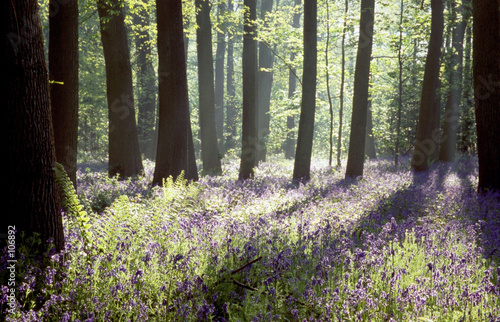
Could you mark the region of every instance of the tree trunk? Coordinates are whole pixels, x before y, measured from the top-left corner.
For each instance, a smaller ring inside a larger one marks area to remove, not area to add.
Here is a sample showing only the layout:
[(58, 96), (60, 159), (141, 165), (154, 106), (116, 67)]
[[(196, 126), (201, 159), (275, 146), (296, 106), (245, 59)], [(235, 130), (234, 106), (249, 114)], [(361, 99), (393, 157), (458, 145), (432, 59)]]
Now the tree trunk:
[(395, 159), (395, 166), (398, 167), (399, 157), (399, 149), (401, 133), (401, 119), (403, 100), (403, 77), (402, 79), (403, 71), (403, 65), (404, 63), (402, 55), (403, 45), (403, 29), (404, 7), (404, 0), (401, 0), (400, 5), (399, 35), (398, 52), (398, 100), (397, 123), (396, 134), (395, 151), (394, 155)]
[(217, 144), (217, 138), (215, 116), (214, 72), (213, 63), (210, 11), (211, 6), (208, 0), (195, 0), (195, 5), (197, 9), (196, 20), (198, 27), (196, 31), (197, 37), (197, 43), (199, 94), (199, 119), (201, 142), (201, 152), (203, 167), (203, 173), (209, 175), (219, 175), (222, 173), (221, 166)]
[(376, 153), (375, 140), (373, 130), (373, 124), (372, 103), (371, 98), (368, 99), (367, 114), (367, 122), (366, 126), (365, 143), (365, 155), (370, 159), (376, 159), (377, 157)]
[(440, 85), (439, 76), (441, 49), (443, 38), (444, 23), (443, 10), (444, 8), (442, 0), (431, 0), (432, 17), (431, 24), (431, 31), (425, 68), (419, 117), (416, 136), (415, 148), (412, 160), (412, 167), (417, 171), (426, 171), (435, 160), (439, 142), (439, 111), (436, 106), (439, 106), (440, 100), (437, 90)]
[(316, 89), (317, 65), (317, 0), (304, 1), (304, 54), (301, 110), (298, 133), (297, 144), (293, 174), (293, 181), (310, 180), (310, 167), (312, 151), (314, 128)]
[(500, 0), (473, 0), (473, 69), (475, 112), (477, 131), (479, 170), (478, 191), (482, 193), (491, 190), (500, 191), (500, 91)]
[[(295, 119), (293, 115), (287, 117), (287, 134), (285, 144), (285, 158), (289, 159), (293, 159), (295, 156), (295, 136), (294, 132), (295, 124)], [(296, 75), (295, 70), (289, 70), (289, 82), (288, 97), (290, 100), (294, 97), (296, 90)], [(300, 10), (295, 12), (293, 18), (292, 27), (297, 30), (300, 26)], [(301, 4), (301, 0), (295, 0), (295, 7), (296, 9), (300, 8)], [(291, 62), (294, 60), (296, 55), (293, 51), (290, 58)], [(294, 104), (291, 108), (295, 108)]]
[[(233, 55), (234, 49), (234, 35), (229, 32), (228, 31), (227, 53), (227, 71), (226, 86), (227, 90), (226, 113), (226, 128), (227, 136), (225, 142), (225, 151), (231, 150), (235, 148), (236, 134), (236, 117), (237, 117), (235, 97), (234, 69)], [(228, 10), (232, 12), (233, 10), (233, 5), (232, 0), (228, 0)]]
[(150, 23), (149, 12), (139, 3), (133, 16), (135, 25), (138, 29), (135, 36), (135, 44), (137, 56), (137, 71), (138, 115), (138, 132), (140, 149), (146, 158), (154, 160), (155, 152), (154, 140), (156, 123), (156, 95), (157, 91), (156, 80), (152, 57), (153, 57), (150, 35), (148, 29)]
[[(258, 146), (257, 157), (258, 161), (265, 161), (267, 152), (267, 140), (270, 133), (270, 117), (269, 113), (270, 107), (271, 92), (273, 80), (273, 74), (272, 70), (273, 66), (273, 55), (270, 48), (263, 42), (259, 42), (259, 60), (258, 83)], [(261, 5), (261, 18), (264, 22), (264, 27), (268, 27), (268, 20), (266, 20), (266, 16), (272, 11), (273, 0), (262, 0)]]
[(109, 123), (109, 176), (118, 175), (122, 178), (138, 175), (143, 169), (140, 152), (135, 114), (133, 87), (128, 43), (121, 4), (121, 0), (115, 0), (111, 2), (104, 0), (98, 0), (98, 7), (101, 29), (101, 36), (106, 67), (106, 77)]
[(39, 14), (38, 1), (34, 0), (1, 1), (0, 10), (2, 17), (2, 34), (5, 35), (1, 50), (5, 58), (2, 76), (5, 89), (2, 106), (6, 109), (5, 122), (5, 141), (7, 145), (7, 190), (6, 195), (7, 209), (3, 209), (2, 221), (4, 232), (16, 230), (16, 251), (22, 243), (21, 232), (25, 232), (24, 242), (35, 233), (39, 234), (41, 245), (40, 251), (48, 249), (47, 240), (52, 239), (57, 251), (64, 249), (64, 237), (62, 221), (57, 200), (54, 169), (55, 157), (53, 127), (51, 118), (48, 75), (45, 57), (41, 21)]
[(365, 154), (365, 144), (369, 87), (370, 64), (371, 58), (374, 18), (374, 0), (361, 0), (360, 32), (356, 62), (355, 73), (353, 101), (353, 106), (348, 157), (346, 171), (346, 177), (355, 177), (363, 175), (363, 169)]
[(156, 0), (157, 10), (158, 48), (159, 102), (159, 114), (158, 143), (155, 168), (152, 185), (163, 185), (163, 180), (171, 176), (175, 180), (183, 171), (185, 179), (197, 181), (198, 177), (194, 154), (194, 150), (190, 119), (185, 55), (182, 14), (182, 0), (170, 0), (166, 1)]
[(225, 8), (226, 4), (223, 2), (219, 2), (218, 9), (219, 28), (217, 31), (217, 41), (215, 63), (215, 109), (216, 125), (218, 146), (218, 150), (221, 155), (224, 155), (224, 114), (224, 65), (226, 46), (225, 36), (226, 32), (226, 25), (225, 21), (221, 22), (224, 18)]
[(462, 12), (462, 5), (460, 1), (455, 4), (454, 1), (452, 11), (454, 24), (452, 35), (452, 50), (450, 67), (449, 91), (446, 103), (443, 127), (443, 135), (441, 139), (441, 143), (439, 155), (439, 160), (446, 162), (454, 162), (457, 145), (457, 131), (459, 124), (459, 110), (462, 93), (462, 71), (463, 49), (463, 42), (465, 31), (466, 22)]
[(329, 162), (328, 164), (330, 168), (332, 166), (333, 150), (333, 121), (334, 117), (333, 110), (333, 105), (330, 88), (330, 78), (329, 67), (330, 69), (329, 60), (329, 50), (330, 32), (330, 28), (329, 21), (330, 23), (329, 10), (329, 6), (327, 1), (326, 3), (326, 17), (327, 25), (326, 27), (327, 31), (325, 51), (325, 73), (326, 85), (329, 107), (329, 117), (330, 115), (329, 124)]
[(239, 174), (239, 179), (248, 179), (253, 177), (254, 173), (253, 169), (256, 164), (257, 126), (257, 56), (256, 26), (254, 22), (256, 21), (256, 10), (257, 4), (256, 0), (244, 0), (244, 24), (243, 47), (243, 100), (242, 131), (242, 137), (241, 160)]
[(461, 113), (461, 121), (460, 134), (459, 149), (461, 153), (474, 153), (475, 132), (476, 133), (474, 126), (474, 105), (472, 91), (473, 86), (472, 71), (472, 28), (469, 22), (469, 25), (466, 29), (464, 56), (463, 88), (463, 105)]
[(341, 79), (339, 101), (340, 101), (339, 112), (339, 127), (338, 131), (337, 152), (337, 167), (341, 167), (341, 155), (342, 139), (343, 117), (344, 94), (345, 72), (345, 43), (347, 24), (348, 0), (345, 0), (345, 6), (343, 26), (342, 32), (341, 53)]
[(49, 16), (49, 79), (53, 81), (50, 87), (51, 111), (54, 130), (55, 151), (57, 161), (63, 165), (76, 190), (77, 151), (78, 129), (78, 107), (79, 103), (78, 90), (78, 72), (79, 68), (78, 53), (78, 1), (74, 0), (63, 2), (51, 0), (49, 4), (53, 10)]

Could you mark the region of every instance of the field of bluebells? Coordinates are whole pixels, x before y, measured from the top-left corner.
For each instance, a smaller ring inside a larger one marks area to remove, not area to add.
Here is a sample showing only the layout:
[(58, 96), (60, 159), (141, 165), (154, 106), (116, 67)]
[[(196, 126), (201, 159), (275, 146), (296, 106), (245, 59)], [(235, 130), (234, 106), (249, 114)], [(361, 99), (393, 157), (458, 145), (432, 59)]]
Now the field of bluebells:
[[(428, 173), (413, 173), (407, 158), (396, 170), (391, 160), (383, 159), (366, 162), (364, 178), (344, 180), (344, 169), (329, 168), (322, 162), (313, 162), (312, 180), (304, 185), (291, 183), (293, 162), (274, 158), (256, 168), (255, 180), (237, 181), (239, 163), (235, 160), (223, 163), (224, 177), (202, 177), (199, 182), (186, 185), (184, 180), (167, 180), (163, 188), (149, 186), (154, 165), (147, 162), (144, 176), (134, 180), (120, 181), (106, 177), (105, 168), (94, 165), (82, 165), (78, 173), (78, 198), (90, 218), (87, 227), (90, 238), (85, 238), (81, 230), (70, 229), (70, 218), (65, 217), (66, 248), (63, 254), (52, 254), (52, 260), (42, 269), (31, 267), (26, 253), (26, 264), (20, 263), (15, 313), (6, 315), (7, 287), (2, 285), (1, 307), (4, 320), (13, 321), (451, 321), (500, 321), (500, 196), (493, 194), (479, 197), (476, 193), (477, 181), (477, 159), (464, 157), (453, 164), (434, 164)], [(37, 280), (42, 280), (43, 289), (36, 291)], [(6, 267), (5, 250), (0, 265)]]

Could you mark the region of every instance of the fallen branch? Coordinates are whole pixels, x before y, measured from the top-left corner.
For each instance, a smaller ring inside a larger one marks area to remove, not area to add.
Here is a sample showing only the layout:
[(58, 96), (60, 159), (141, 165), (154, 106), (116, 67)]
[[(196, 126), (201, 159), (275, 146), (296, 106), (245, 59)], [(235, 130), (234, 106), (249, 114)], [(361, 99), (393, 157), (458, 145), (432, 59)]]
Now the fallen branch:
[(233, 283), (236, 284), (236, 285), (249, 290), (256, 291), (257, 291), (257, 289), (247, 285), (239, 282), (233, 279)]
[(256, 262), (261, 260), (262, 258), (262, 256), (261, 256), (256, 259), (251, 261), (237, 269), (232, 271), (230, 274), (231, 275), (233, 275), (240, 271)]

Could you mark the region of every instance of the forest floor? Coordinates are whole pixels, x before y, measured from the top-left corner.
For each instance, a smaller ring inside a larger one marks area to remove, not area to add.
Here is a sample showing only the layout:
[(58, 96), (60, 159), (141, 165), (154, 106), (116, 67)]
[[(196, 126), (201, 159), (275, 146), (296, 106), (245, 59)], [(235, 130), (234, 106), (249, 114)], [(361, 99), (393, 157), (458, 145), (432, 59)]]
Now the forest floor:
[[(47, 269), (39, 272), (25, 264), (22, 285), (18, 290), (16, 313), (8, 316), (10, 320), (77, 321), (446, 321), (500, 321), (500, 195), (477, 196), (477, 158), (463, 157), (453, 164), (434, 164), (428, 172), (414, 173), (407, 158), (396, 169), (389, 159), (366, 161), (364, 178), (344, 180), (344, 168), (330, 168), (323, 162), (313, 162), (312, 179), (306, 184), (291, 183), (293, 162), (274, 157), (255, 168), (255, 180), (238, 181), (238, 160), (223, 161), (224, 176), (201, 178), (199, 182), (187, 184), (184, 180), (166, 180), (164, 187), (150, 188), (154, 163), (145, 162), (145, 174), (139, 178), (122, 181), (107, 177), (103, 167), (83, 165), (78, 173), (78, 198), (90, 219), (79, 231), (69, 214), (65, 216), (66, 254), (55, 254)], [(36, 279), (45, 279), (42, 298), (33, 296)], [(3, 285), (1, 307), (5, 313), (6, 290)]]

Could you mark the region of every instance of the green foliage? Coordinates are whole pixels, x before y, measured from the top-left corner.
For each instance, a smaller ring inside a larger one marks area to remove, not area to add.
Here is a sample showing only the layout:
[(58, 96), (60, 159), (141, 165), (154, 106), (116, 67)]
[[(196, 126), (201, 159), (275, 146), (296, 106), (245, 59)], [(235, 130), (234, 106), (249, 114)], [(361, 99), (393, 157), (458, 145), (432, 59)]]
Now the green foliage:
[(57, 188), (64, 214), (63, 218), (67, 221), (67, 225), (70, 230), (77, 230), (82, 238), (82, 244), (83, 250), (87, 253), (89, 253), (92, 242), (91, 224), (89, 222), (89, 217), (83, 207), (79, 202), (75, 189), (64, 168), (61, 164), (56, 163), (54, 168), (55, 174), (55, 180)]
[(188, 180), (184, 178), (184, 171), (182, 171), (174, 181), (172, 175), (163, 180), (162, 187), (159, 188), (161, 198), (158, 198), (153, 204), (154, 208), (168, 209), (170, 216), (186, 214), (187, 213), (198, 210), (203, 211), (203, 204), (199, 199), (199, 195), (201, 191), (201, 188), (199, 184), (195, 182), (188, 182)]

